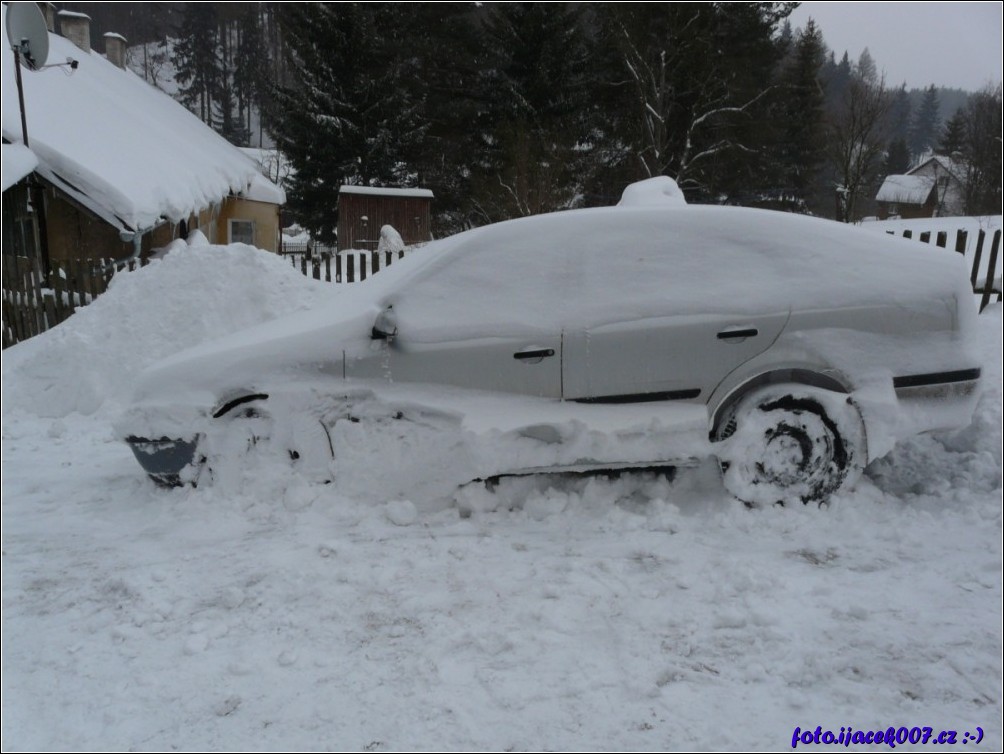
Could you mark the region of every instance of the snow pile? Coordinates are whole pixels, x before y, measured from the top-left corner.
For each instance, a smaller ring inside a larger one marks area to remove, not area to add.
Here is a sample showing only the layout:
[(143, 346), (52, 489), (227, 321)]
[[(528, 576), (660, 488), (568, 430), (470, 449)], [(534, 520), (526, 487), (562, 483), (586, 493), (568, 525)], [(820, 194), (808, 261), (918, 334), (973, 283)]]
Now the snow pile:
[(196, 344), (211, 340), (290, 312), (309, 309), (331, 298), (337, 289), (304, 276), (279, 257), (246, 245), (209, 246), (201, 234), (192, 234), (190, 247), (176, 241), (165, 256), (134, 272), (118, 272), (106, 293), (57, 327), (3, 352), (4, 410), (14, 408), (46, 417), (61, 417), (73, 412), (93, 413), (106, 401), (126, 400), (140, 371), (159, 359)]
[(384, 225), (381, 229), (379, 242), (377, 252), (399, 252), (405, 250), (405, 244), (399, 232), (392, 225)]
[(657, 176), (652, 178), (631, 184), (626, 187), (617, 206), (663, 206), (668, 207), (685, 206), (687, 202), (677, 183), (671, 178), (667, 176)]
[[(1002, 308), (998, 303), (980, 315), (977, 322), (983, 354), (982, 377), (984, 392), (976, 408), (971, 425), (959, 431), (920, 435), (899, 443), (890, 454), (872, 463), (868, 470), (869, 478), (888, 494), (909, 499), (935, 498), (943, 504), (962, 503), (970, 498), (974, 492), (995, 494), (999, 504), (1002, 479), (1002, 428), (1004, 424), (1001, 396), (1004, 379), (1002, 372)], [(998, 506), (995, 515), (999, 522), (1001, 513)]]

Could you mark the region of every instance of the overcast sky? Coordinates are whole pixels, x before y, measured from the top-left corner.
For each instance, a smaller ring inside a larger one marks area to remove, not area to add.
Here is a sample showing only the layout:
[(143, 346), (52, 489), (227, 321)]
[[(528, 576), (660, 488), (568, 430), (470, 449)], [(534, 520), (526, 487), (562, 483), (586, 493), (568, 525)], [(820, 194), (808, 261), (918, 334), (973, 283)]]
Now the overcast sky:
[(885, 72), (887, 86), (898, 86), (905, 81), (908, 88), (921, 88), (931, 84), (975, 91), (990, 83), (1001, 83), (1002, 74), (1002, 4), (998, 2), (805, 2), (789, 16), (794, 29), (802, 28), (811, 16), (822, 31), (826, 43), (839, 59), (846, 49), (852, 62), (857, 60), (862, 50), (867, 47), (879, 70)]

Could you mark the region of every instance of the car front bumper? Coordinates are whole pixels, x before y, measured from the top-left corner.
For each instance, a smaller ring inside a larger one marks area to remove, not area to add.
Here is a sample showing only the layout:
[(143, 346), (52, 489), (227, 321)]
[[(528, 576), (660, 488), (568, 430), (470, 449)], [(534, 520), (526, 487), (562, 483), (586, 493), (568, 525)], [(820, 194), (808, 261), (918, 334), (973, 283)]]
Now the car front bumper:
[(167, 487), (177, 487), (189, 482), (194, 484), (195, 476), (194, 472), (200, 459), (198, 452), (199, 437), (188, 439), (163, 437), (155, 440), (136, 436), (128, 436), (126, 440), (139, 463), (147, 473), (157, 484)]

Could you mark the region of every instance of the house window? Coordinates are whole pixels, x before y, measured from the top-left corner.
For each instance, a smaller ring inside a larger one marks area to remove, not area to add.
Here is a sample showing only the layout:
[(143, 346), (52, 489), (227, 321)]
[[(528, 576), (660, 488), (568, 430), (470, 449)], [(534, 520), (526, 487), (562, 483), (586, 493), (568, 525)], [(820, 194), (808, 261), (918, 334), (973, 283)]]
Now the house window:
[(242, 220), (232, 219), (228, 221), (228, 243), (242, 243), (254, 245), (255, 241), (255, 225), (253, 221), (247, 220)]

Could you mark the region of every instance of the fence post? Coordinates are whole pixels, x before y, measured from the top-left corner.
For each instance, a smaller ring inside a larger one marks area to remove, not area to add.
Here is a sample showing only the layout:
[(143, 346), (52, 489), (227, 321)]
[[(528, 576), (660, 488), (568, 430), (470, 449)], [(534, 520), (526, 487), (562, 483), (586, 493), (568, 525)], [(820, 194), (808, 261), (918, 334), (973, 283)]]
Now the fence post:
[[(986, 274), (980, 306), (980, 313), (989, 305), (990, 299), (994, 284), (994, 276), (998, 255), (1001, 237), (1001, 230), (997, 230), (994, 235)], [(998, 293), (998, 301), (1002, 296)]]
[(912, 235), (912, 230), (903, 230), (903, 237), (907, 239), (911, 239), (913, 234)]
[(925, 231), (920, 233), (919, 238), (920, 242), (925, 243), (930, 243), (931, 231)]
[(41, 268), (37, 259), (30, 260), (29, 276), (31, 291), (34, 301), (34, 311), (35, 329), (32, 335), (36, 335), (46, 330), (44, 305), (41, 288), (43, 284), (44, 278)]
[(986, 233), (981, 228), (978, 232), (977, 241), (971, 273), (971, 286), (975, 292), (979, 270), (984, 244)]
[(968, 238), (968, 231), (960, 229), (957, 234), (955, 251), (960, 254), (965, 255), (965, 251)]
[(936, 236), (936, 245), (941, 248), (946, 248), (947, 244), (947, 231), (939, 231)]

